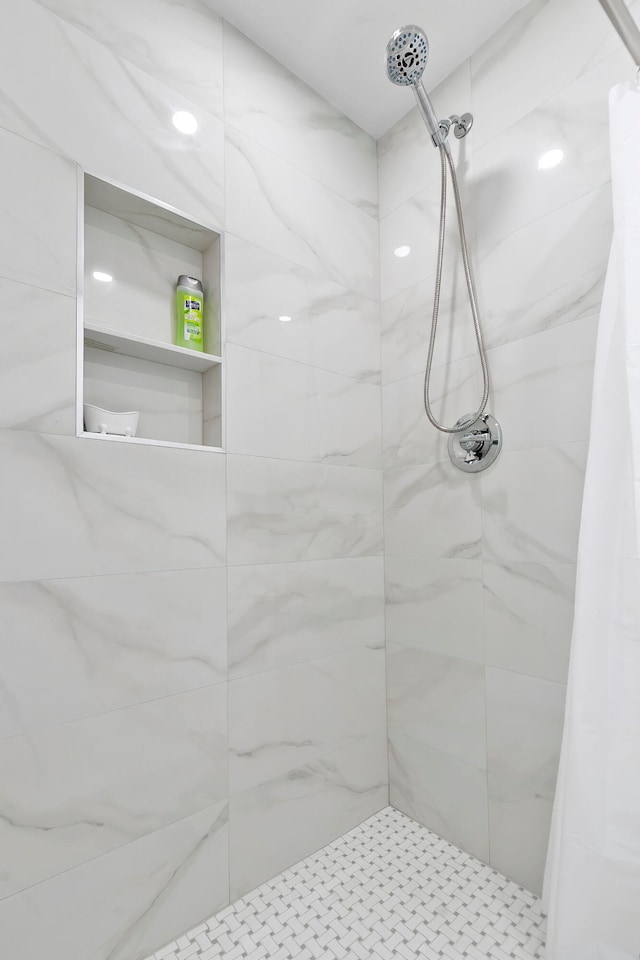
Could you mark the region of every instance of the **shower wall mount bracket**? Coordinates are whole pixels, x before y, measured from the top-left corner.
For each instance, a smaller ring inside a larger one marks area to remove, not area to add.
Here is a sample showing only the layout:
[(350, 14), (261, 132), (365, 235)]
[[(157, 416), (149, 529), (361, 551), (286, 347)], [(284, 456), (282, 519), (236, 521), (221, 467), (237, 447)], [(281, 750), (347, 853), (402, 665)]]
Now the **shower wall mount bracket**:
[(442, 131), (445, 138), (447, 137), (453, 125), (454, 130), (454, 134), (457, 139), (462, 139), (468, 134), (472, 127), (473, 123), (473, 118), (472, 114), (467, 112), (460, 115), (452, 115), (440, 121), (439, 126)]
[(499, 423), (491, 414), (484, 414), (472, 422), (473, 414), (468, 414), (457, 421), (456, 426), (463, 428), (449, 436), (448, 451), (452, 463), (461, 470), (468, 473), (476, 473), (485, 469), (495, 461), (501, 451), (503, 439), (502, 431)]

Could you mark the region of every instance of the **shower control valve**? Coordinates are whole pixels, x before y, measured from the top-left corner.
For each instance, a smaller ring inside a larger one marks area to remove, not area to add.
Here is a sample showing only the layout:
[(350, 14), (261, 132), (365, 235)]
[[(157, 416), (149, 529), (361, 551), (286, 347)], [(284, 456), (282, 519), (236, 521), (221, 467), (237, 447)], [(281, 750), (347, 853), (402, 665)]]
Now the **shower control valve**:
[(484, 414), (474, 420), (472, 414), (458, 419), (456, 426), (458, 430), (450, 435), (448, 445), (449, 456), (454, 465), (464, 472), (474, 473), (484, 470), (497, 458), (502, 446), (502, 432), (499, 424), (491, 414)]

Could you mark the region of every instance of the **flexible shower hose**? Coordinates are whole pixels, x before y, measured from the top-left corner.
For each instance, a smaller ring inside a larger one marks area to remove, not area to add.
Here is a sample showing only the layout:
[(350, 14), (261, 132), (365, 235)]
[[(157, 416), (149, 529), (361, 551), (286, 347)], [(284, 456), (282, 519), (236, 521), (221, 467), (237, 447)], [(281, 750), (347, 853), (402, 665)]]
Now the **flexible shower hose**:
[[(483, 413), (487, 405), (489, 394), (489, 374), (485, 348), (482, 334), (475, 290), (471, 273), (464, 224), (461, 200), (455, 168), (448, 144), (440, 144), (441, 176), (441, 195), (438, 255), (431, 329), (424, 382), (424, 404), (426, 415), (433, 426), (441, 432), (450, 434), (462, 432), (474, 423)], [(467, 288), (483, 375), (483, 393), (480, 405), (476, 412), (470, 417), (452, 427), (447, 427), (438, 422), (432, 411), (429, 395), (431, 372), (436, 336), (439, 311), (445, 239), (447, 187), (447, 166), (450, 171), (456, 207), (459, 236)]]

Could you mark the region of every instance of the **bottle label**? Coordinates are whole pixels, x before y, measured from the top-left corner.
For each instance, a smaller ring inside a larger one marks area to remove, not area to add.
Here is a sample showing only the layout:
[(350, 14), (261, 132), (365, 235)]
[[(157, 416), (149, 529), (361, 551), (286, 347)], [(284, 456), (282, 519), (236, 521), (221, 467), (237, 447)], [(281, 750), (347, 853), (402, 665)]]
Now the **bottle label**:
[(192, 297), (186, 296), (183, 302), (183, 314), (184, 322), (183, 326), (184, 334), (184, 340), (200, 343), (202, 340), (202, 301)]

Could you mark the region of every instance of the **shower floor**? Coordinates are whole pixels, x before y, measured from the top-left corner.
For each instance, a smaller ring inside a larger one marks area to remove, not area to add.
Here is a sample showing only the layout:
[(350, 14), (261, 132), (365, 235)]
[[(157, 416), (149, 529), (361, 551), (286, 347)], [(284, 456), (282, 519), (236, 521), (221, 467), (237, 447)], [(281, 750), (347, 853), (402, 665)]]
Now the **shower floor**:
[(528, 960), (544, 957), (544, 919), (539, 900), (529, 892), (389, 806), (331, 844), (282, 873), (157, 952), (147, 960), (332, 960), (347, 958), (394, 960)]

